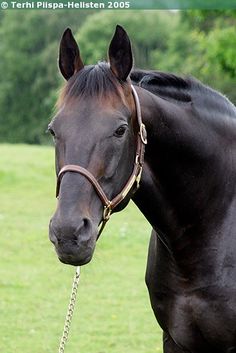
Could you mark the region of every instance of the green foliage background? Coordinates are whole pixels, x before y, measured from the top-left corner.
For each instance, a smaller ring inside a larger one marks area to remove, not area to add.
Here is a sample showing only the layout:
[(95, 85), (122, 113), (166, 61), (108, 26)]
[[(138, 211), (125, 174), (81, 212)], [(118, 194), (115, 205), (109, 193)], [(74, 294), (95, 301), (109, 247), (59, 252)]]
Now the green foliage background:
[(86, 64), (92, 63), (106, 59), (107, 47), (117, 23), (123, 25), (129, 33), (133, 45), (136, 67), (174, 72), (183, 75), (192, 75), (224, 93), (235, 103), (236, 99), (236, 10), (216, 11), (149, 11), (145, 10), (127, 11), (102, 11), (98, 12), (88, 11), (11, 11), (1, 12), (0, 23), (0, 142), (23, 142), (35, 144), (48, 143), (49, 139), (45, 133), (46, 127), (52, 113), (58, 90), (63, 81), (60, 77), (57, 67), (57, 56), (59, 41), (64, 29), (69, 26), (73, 29), (80, 46), (82, 55)]

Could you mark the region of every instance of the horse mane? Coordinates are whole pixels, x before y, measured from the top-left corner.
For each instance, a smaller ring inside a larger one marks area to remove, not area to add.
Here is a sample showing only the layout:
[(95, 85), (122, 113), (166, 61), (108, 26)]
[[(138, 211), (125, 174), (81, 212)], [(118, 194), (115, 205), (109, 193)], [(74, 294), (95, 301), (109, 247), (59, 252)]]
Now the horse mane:
[(133, 83), (161, 97), (161, 98), (185, 102), (191, 102), (191, 96), (189, 92), (191, 85), (191, 80), (187, 78), (183, 78), (174, 74), (170, 73), (166, 73), (157, 71), (133, 70), (131, 74), (131, 79)]
[(228, 116), (235, 118), (236, 116), (236, 108), (232, 102), (227, 97), (196, 79), (192, 77), (186, 77), (184, 78), (171, 73), (155, 71), (137, 70), (133, 70), (131, 74), (131, 79), (133, 83), (147, 90), (164, 99), (177, 103), (194, 103), (196, 107), (200, 107), (207, 110), (209, 107), (217, 112), (217, 115), (221, 113), (227, 113)]

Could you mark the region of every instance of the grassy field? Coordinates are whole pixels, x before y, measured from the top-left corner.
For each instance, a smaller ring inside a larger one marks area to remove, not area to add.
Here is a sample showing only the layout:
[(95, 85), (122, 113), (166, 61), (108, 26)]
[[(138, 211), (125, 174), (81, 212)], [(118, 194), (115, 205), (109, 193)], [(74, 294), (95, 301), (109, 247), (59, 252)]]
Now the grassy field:
[[(0, 247), (1, 251), (0, 282), (0, 353), (53, 353), (58, 351), (58, 345), (70, 294), (74, 268), (60, 264), (48, 239), (48, 221), (54, 210), (56, 202), (55, 197), (54, 155), (53, 148), (18, 145), (0, 145)], [(93, 261), (82, 269), (81, 279), (76, 309), (66, 353), (154, 353), (161, 352), (161, 332), (157, 325), (150, 306), (147, 290), (144, 283), (144, 278), (150, 227), (132, 203), (127, 209), (118, 215), (114, 215), (98, 243)]]

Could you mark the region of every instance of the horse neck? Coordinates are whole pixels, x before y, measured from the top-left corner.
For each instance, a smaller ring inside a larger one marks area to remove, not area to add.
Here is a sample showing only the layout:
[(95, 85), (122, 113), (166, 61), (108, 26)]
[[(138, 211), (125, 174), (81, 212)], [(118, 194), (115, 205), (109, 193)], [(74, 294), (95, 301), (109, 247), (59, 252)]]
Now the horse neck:
[(165, 235), (169, 247), (174, 248), (177, 240), (188, 234), (198, 234), (198, 239), (205, 236), (206, 232), (214, 231), (221, 221), (224, 213), (231, 201), (234, 181), (232, 177), (232, 160), (225, 158), (226, 146), (222, 157), (222, 144), (226, 144), (214, 130), (205, 126), (206, 122), (195, 115), (194, 110), (191, 103), (184, 103), (175, 104), (162, 99), (140, 88), (138, 92), (141, 103), (144, 122), (147, 128), (148, 140), (145, 156), (145, 165), (140, 189), (133, 198), (134, 201), (156, 231)]

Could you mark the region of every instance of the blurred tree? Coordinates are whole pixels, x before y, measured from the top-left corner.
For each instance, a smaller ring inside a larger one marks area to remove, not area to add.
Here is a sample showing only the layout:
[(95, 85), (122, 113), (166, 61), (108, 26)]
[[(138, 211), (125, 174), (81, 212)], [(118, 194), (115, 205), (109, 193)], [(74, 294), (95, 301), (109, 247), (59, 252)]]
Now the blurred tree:
[[(236, 22), (236, 10), (212, 11), (195, 10), (182, 13), (182, 21), (193, 28), (192, 32), (196, 38), (195, 43), (195, 48), (197, 45), (199, 55), (195, 56), (198, 60), (199, 73), (198, 77), (207, 82), (214, 87), (220, 90), (229, 96), (234, 103), (236, 103)], [(194, 52), (192, 56), (196, 54)]]
[(236, 10), (231, 9), (233, 10), (227, 9), (229, 10), (198, 10), (182, 11), (181, 14), (181, 20), (188, 23), (193, 28), (200, 30), (204, 32), (208, 32), (212, 30), (212, 29), (215, 25), (216, 21), (220, 20), (220, 22), (222, 22), (230, 24), (235, 24), (236, 12)]
[(58, 48), (60, 37), (65, 27), (71, 26), (77, 29), (79, 24), (83, 22), (88, 14), (87, 12), (61, 11), (52, 12), (46, 11), (13, 11), (6, 11), (1, 21), (0, 32), (0, 55), (1, 59), (0, 68), (0, 141), (16, 142), (39, 143), (44, 142), (47, 138), (44, 133), (55, 101), (55, 91), (59, 85), (59, 77), (57, 67)]
[(196, 32), (198, 33), (202, 49), (205, 49), (206, 55), (210, 62), (214, 61), (215, 63), (219, 65), (221, 69), (232, 77), (236, 77), (236, 10), (213, 11), (194, 10), (182, 14), (182, 20), (190, 25), (188, 26), (194, 27)]

